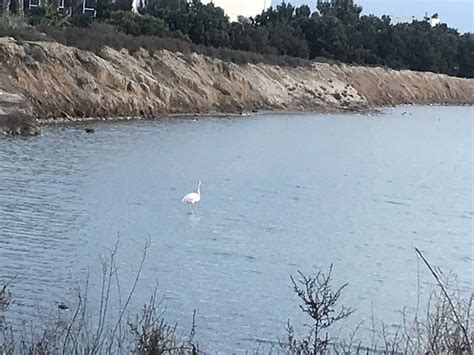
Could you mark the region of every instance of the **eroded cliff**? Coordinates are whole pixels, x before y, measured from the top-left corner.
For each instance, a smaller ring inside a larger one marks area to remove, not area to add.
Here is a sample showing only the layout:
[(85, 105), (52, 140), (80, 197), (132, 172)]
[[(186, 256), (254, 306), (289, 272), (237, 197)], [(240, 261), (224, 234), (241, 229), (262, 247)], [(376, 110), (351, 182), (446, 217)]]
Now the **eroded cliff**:
[(420, 104), (474, 104), (474, 80), (456, 78), (438, 74), (316, 63), (309, 67), (279, 67), (261, 64), (238, 65), (195, 54), (186, 55), (164, 51), (159, 51), (152, 55), (143, 50), (131, 54), (125, 50), (104, 49), (100, 55), (51, 42), (18, 42), (12, 38), (0, 38), (0, 91), (26, 98), (25, 113), (40, 121), (54, 119), (72, 120), (87, 117), (157, 116), (162, 114), (236, 112), (262, 110), (317, 111), (362, 110), (381, 106), (411, 103)]

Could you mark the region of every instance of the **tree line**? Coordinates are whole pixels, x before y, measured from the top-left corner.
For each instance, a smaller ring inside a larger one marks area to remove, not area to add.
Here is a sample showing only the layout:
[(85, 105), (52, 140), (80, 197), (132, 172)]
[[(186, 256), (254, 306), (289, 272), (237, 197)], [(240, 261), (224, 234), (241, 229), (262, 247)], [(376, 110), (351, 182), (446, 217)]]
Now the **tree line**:
[[(322, 58), (354, 64), (386, 66), (396, 69), (406, 69), (435, 72), (466, 77), (474, 77), (474, 35), (470, 33), (462, 34), (444, 24), (432, 27), (428, 18), (407, 23), (393, 23), (389, 16), (362, 15), (362, 7), (355, 4), (353, 0), (318, 0), (316, 11), (312, 12), (308, 5), (297, 6), (284, 2), (250, 18), (239, 17), (237, 21), (231, 22), (222, 9), (211, 3), (205, 4), (198, 0), (150, 0), (139, 9), (140, 14), (132, 13), (132, 0), (96, 0), (96, 18), (84, 14), (72, 16), (69, 21), (72, 25), (86, 27), (93, 21), (109, 23), (122, 32), (136, 36), (156, 36), (164, 38), (176, 38), (209, 47), (231, 49), (271, 55), (281, 55), (312, 60)], [(30, 12), (30, 22), (35, 25), (44, 21), (46, 10), (37, 8)], [(76, 0), (65, 0), (68, 6), (82, 6)]]

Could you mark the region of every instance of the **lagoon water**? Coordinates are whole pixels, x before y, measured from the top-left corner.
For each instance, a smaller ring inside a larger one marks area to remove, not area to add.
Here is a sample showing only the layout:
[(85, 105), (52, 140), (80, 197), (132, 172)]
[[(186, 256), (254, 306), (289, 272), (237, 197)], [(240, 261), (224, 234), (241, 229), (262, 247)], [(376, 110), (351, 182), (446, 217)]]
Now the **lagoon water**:
[[(194, 309), (197, 313), (197, 339), (204, 350), (225, 352), (255, 349), (260, 341), (272, 341), (283, 335), (288, 317), (298, 324), (304, 323), (288, 276), (300, 270), (309, 275), (334, 263), (334, 283), (348, 282), (342, 301), (357, 310), (345, 326), (349, 328), (365, 319), (363, 327), (370, 327), (371, 314), (390, 325), (401, 321), (399, 311), (407, 305), (410, 312), (416, 306), (418, 290), (425, 296), (434, 284), (429, 274), (418, 261), (413, 247), (421, 249), (432, 264), (457, 274), (460, 291), (473, 292), (474, 244), (474, 109), (470, 107), (400, 107), (375, 116), (346, 114), (260, 115), (244, 117), (185, 119), (95, 124), (96, 134), (86, 134), (82, 127), (48, 126), (39, 138), (0, 138), (0, 284), (16, 274), (12, 289), (15, 302), (8, 315), (18, 327), (56, 308), (56, 302), (74, 303), (75, 286), (83, 285), (88, 274), (92, 291), (101, 283), (100, 258), (119, 240), (118, 262), (122, 290), (130, 288), (146, 241), (151, 243), (137, 292), (129, 309), (136, 312), (158, 283), (166, 318), (188, 332)], [(180, 200), (184, 194), (194, 190), (198, 179), (202, 180), (203, 199), (191, 216)], [(92, 303), (97, 296), (91, 291)]]

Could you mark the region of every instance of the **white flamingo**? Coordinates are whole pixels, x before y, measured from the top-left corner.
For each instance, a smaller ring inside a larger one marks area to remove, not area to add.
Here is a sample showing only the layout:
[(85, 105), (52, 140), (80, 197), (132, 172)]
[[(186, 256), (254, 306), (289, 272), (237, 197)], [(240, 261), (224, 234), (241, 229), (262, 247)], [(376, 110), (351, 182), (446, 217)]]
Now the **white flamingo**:
[(183, 203), (187, 203), (190, 207), (191, 211), (193, 211), (193, 206), (200, 201), (201, 197), (201, 193), (200, 189), (201, 185), (201, 181), (198, 182), (197, 192), (188, 193), (188, 194), (183, 197), (182, 202)]

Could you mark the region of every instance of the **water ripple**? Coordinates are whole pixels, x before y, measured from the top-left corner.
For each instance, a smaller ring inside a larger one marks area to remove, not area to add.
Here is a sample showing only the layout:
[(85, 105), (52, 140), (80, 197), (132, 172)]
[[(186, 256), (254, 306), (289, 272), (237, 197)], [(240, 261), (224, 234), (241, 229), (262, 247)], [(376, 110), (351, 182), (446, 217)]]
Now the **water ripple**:
[[(194, 123), (185, 120), (97, 125), (95, 135), (87, 135), (78, 127), (46, 128), (42, 136), (29, 139), (0, 138), (0, 284), (16, 275), (13, 287), (15, 323), (19, 326), (68, 296), (72, 285), (90, 275), (91, 288), (97, 288), (100, 280), (99, 254), (106, 254), (119, 236), (120, 244), (118, 259), (125, 285), (131, 281), (145, 241), (152, 240), (141, 286), (146, 290), (158, 280), (165, 295), (170, 321), (190, 322), (194, 308), (198, 308), (199, 341), (222, 353), (241, 352), (254, 348), (251, 342), (274, 337), (284, 331), (285, 319), (297, 317), (288, 277), (297, 271), (314, 272), (334, 262), (337, 281), (348, 282), (347, 305), (356, 305), (362, 316), (370, 316), (372, 306), (383, 314), (389, 325), (398, 320), (394, 311), (416, 302), (417, 264), (413, 247), (421, 248), (436, 265), (459, 273), (461, 289), (472, 289), (472, 281), (464, 270), (472, 268), (474, 260), (472, 254), (473, 204), (466, 196), (473, 196), (472, 121), (468, 120), (471, 108), (410, 108), (414, 120), (399, 120), (395, 109), (391, 118), (311, 115), (298, 117), (278, 116), (259, 116), (252, 120), (228, 119), (202, 119)], [(192, 216), (179, 201), (184, 192), (194, 188), (198, 179), (203, 180), (203, 199)], [(149, 293), (139, 292), (135, 301), (138, 308), (148, 300)], [(430, 275), (422, 274), (422, 283), (431, 284)], [(432, 117), (447, 116), (433, 126)]]

